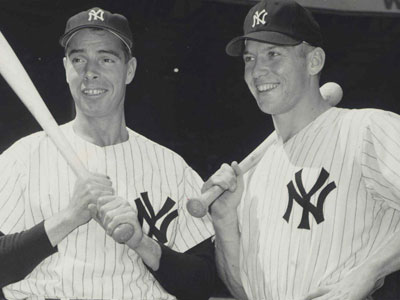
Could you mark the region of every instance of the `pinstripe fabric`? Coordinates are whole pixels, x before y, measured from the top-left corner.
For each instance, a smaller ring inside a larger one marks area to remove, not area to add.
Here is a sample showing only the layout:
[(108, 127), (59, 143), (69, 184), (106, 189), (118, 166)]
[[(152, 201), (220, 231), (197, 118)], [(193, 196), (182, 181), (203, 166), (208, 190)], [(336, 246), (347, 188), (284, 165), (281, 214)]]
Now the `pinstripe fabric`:
[[(58, 252), (38, 265), (32, 273), (20, 282), (8, 286), (3, 290), (7, 299), (28, 298), (33, 295), (49, 298), (112, 299), (176, 299), (172, 296), (167, 294), (145, 267), (134, 251), (125, 246), (114, 242), (94, 220), (72, 231), (58, 246)], [(188, 216), (185, 207), (186, 200), (200, 191), (202, 180), (184, 161), (180, 156), (134, 132), (129, 130), (129, 140), (120, 144), (102, 147), (89, 143), (75, 135), (70, 122), (60, 127), (79, 156), (90, 171), (106, 174), (110, 177), (117, 194), (128, 200), (134, 207), (136, 199), (146, 192), (156, 215), (169, 196), (175, 203), (171, 211), (178, 209), (178, 216), (169, 225), (167, 231), (167, 245), (178, 251), (185, 251), (213, 234), (212, 224), (207, 216), (200, 220)], [(47, 136), (42, 132), (20, 139), (0, 157), (0, 230), (6, 234), (26, 229), (51, 216), (68, 205), (76, 179), (72, 171)], [(147, 234), (151, 228), (145, 220), (142, 227)], [(156, 221), (158, 229), (166, 216)]]
[[(256, 167), (245, 175), (245, 189), (243, 199), (238, 209), (241, 235), (240, 261), (242, 281), (250, 299), (292, 299), (306, 294), (320, 285), (335, 283), (372, 253), (395, 231), (400, 230), (400, 117), (392, 113), (373, 109), (355, 110), (331, 108), (284, 144), (277, 138)], [(303, 196), (304, 192), (310, 193), (324, 169), (328, 174), (326, 181), (311, 197), (310, 203), (315, 207), (319, 198), (324, 198), (323, 213), (324, 220), (318, 224), (315, 217), (306, 211), (309, 218), (309, 229), (299, 227), (303, 217), (303, 207), (294, 199), (287, 222), (283, 217), (288, 209), (290, 195), (288, 183), (292, 182), (297, 194)]]

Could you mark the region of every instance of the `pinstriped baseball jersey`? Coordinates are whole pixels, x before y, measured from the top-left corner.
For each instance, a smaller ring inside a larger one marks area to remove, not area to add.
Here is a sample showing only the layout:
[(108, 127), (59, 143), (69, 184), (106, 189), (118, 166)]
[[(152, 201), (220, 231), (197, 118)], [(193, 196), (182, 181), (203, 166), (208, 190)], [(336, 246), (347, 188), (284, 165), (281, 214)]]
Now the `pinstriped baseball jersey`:
[[(199, 193), (202, 183), (201, 178), (175, 153), (128, 129), (129, 135), (128, 141), (112, 146), (100, 147), (85, 141), (75, 134), (71, 122), (60, 126), (66, 137), (90, 171), (109, 175), (116, 193), (138, 208), (138, 216), (145, 233), (178, 251), (183, 252), (212, 235), (214, 230), (208, 216), (198, 220), (189, 216), (186, 210), (186, 199)], [(147, 270), (138, 255), (126, 246), (114, 242), (96, 222), (92, 220), (69, 234), (58, 246), (58, 252), (45, 260), (28, 276), (23, 280), (4, 288), (5, 298), (12, 299), (28, 298), (34, 295), (47, 298), (113, 299), (176, 299), (164, 290)], [(76, 177), (56, 148), (44, 133), (40, 132), (22, 139), (2, 154), (0, 161), (0, 230), (7, 234), (26, 229), (53, 215), (67, 206), (72, 195)]]
[(400, 227), (400, 117), (392, 113), (373, 109), (353, 110), (331, 108), (283, 144), (278, 137), (267, 151), (257, 166), (245, 175), (245, 190), (238, 210), (241, 235), (240, 254), (241, 277), (246, 291), (250, 299), (293, 299), (304, 295), (321, 285), (335, 283), (368, 257)]

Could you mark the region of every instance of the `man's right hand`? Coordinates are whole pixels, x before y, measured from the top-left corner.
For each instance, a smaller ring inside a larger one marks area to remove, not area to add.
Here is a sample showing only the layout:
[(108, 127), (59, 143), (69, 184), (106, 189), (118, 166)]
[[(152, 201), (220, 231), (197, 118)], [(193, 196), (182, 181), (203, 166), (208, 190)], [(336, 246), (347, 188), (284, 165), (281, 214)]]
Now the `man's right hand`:
[(99, 197), (114, 194), (114, 191), (112, 187), (112, 183), (108, 177), (104, 175), (92, 173), (90, 177), (86, 179), (77, 179), (74, 187), (74, 191), (68, 207), (49, 218), (45, 220), (44, 226), (49, 240), (53, 246), (57, 245), (72, 231), (78, 227), (88, 222), (92, 217), (89, 208), (89, 204), (96, 204)]
[(243, 177), (242, 172), (237, 162), (233, 162), (230, 166), (227, 164), (223, 164), (218, 171), (211, 176), (209, 180), (206, 181), (202, 188), (202, 193), (203, 193), (213, 186), (216, 185), (222, 188), (225, 192), (212, 204), (211, 209), (211, 214), (214, 221), (217, 221), (228, 218), (231, 216), (236, 216), (236, 211), (241, 199), (243, 192)]
[(86, 223), (92, 218), (90, 210), (88, 208), (89, 204), (96, 204), (100, 196), (114, 195), (114, 190), (112, 187), (112, 183), (108, 177), (104, 175), (92, 173), (90, 177), (84, 180), (78, 179), (75, 184), (74, 189), (73, 195), (70, 201), (70, 203), (67, 209), (71, 212), (71, 216), (74, 220), (77, 227)]

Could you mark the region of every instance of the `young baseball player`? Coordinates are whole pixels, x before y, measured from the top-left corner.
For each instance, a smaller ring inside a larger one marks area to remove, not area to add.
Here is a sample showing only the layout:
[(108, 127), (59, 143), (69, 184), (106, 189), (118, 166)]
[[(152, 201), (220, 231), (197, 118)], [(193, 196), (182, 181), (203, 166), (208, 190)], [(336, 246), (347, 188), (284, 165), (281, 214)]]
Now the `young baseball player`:
[(239, 299), (277, 299), (360, 300), (368, 298), (382, 283), (385, 276), (400, 268), (400, 141), (400, 117), (394, 113), (373, 109), (352, 110), (329, 107), (319, 92), (319, 77), (324, 65), (325, 57), (320, 29), (310, 12), (292, 0), (267, 0), (256, 4), (249, 12), (244, 22), (244, 35), (233, 39), (225, 49), (230, 56), (242, 56), (244, 63), (244, 78), (261, 111), (272, 116), (275, 129), (272, 144), (266, 151), (258, 164), (244, 175), (235, 161), (231, 166), (225, 164), (205, 185), (203, 191), (217, 184), (227, 191), (212, 205), (211, 213), (216, 234), (216, 253), (219, 272), (233, 294)]
[[(67, 82), (75, 103), (76, 115), (74, 120), (61, 126), (61, 130), (89, 171), (93, 174), (91, 178), (84, 180), (77, 179), (65, 160), (44, 132), (39, 132), (19, 140), (1, 155), (0, 160), (0, 246), (0, 282), (5, 298), (11, 299), (208, 299), (216, 278), (213, 250), (210, 238), (214, 233), (209, 217), (194, 219), (184, 210), (186, 199), (199, 194), (202, 181), (180, 156), (126, 127), (125, 123), (124, 106), (126, 85), (133, 80), (136, 68), (136, 60), (131, 53), (133, 41), (127, 18), (98, 8), (79, 13), (68, 20), (65, 32), (59, 41), (65, 49), (64, 64)], [(126, 222), (134, 227), (134, 234), (126, 243), (120, 244), (113, 240), (114, 229)]]

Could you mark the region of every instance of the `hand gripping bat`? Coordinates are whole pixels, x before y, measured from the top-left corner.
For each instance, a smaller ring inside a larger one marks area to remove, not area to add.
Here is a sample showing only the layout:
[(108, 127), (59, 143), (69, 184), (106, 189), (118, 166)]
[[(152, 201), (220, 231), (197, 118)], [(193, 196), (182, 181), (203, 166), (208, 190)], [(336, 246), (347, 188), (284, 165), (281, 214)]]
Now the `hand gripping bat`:
[[(0, 31), (0, 72), (4, 78), (41, 126), (46, 133), (51, 139), (73, 170), (76, 176), (81, 179), (85, 179), (90, 177), (90, 173), (84, 166), (72, 147), (68, 142), (55, 120), (48, 109), (24, 68), (9, 44)], [(114, 231), (112, 235), (117, 242), (122, 243), (130, 239), (134, 233), (132, 224), (120, 224)]]

